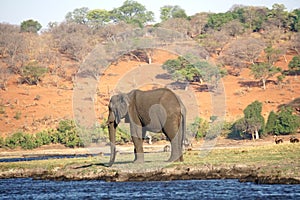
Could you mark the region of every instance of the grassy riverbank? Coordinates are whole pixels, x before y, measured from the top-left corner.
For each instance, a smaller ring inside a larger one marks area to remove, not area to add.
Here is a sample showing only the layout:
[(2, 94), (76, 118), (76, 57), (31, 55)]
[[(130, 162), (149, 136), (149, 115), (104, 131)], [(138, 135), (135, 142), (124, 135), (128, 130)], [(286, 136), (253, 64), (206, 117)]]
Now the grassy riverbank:
[(300, 184), (300, 144), (294, 144), (286, 143), (278, 145), (273, 144), (253, 147), (225, 148), (218, 148), (208, 152), (202, 151), (186, 151), (184, 157), (185, 161), (182, 163), (165, 163), (170, 153), (151, 153), (145, 154), (145, 165), (132, 164), (133, 154), (121, 154), (117, 155), (116, 163), (110, 168), (107, 167), (100, 163), (107, 163), (109, 158), (106, 156), (100, 156), (83, 158), (61, 159), (56, 159), (18, 162), (0, 163), (0, 178), (27, 177), (63, 180), (101, 179), (108, 181), (134, 181), (157, 180), (192, 179), (231, 178), (237, 178), (243, 181), (253, 181), (259, 183), (295, 183)]

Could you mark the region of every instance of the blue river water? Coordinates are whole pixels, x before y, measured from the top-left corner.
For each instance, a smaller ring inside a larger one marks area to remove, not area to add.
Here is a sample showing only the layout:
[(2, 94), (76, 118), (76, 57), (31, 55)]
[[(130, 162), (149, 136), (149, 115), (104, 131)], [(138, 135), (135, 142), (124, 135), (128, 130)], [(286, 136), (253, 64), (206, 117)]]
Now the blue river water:
[(235, 179), (221, 180), (198, 180), (155, 182), (106, 182), (98, 180), (68, 181), (59, 181), (35, 180), (28, 178), (20, 178), (16, 179), (0, 179), (0, 199), (53, 199), (57, 200), (62, 199), (144, 199), (300, 199), (300, 185), (260, 185), (252, 183), (242, 183)]

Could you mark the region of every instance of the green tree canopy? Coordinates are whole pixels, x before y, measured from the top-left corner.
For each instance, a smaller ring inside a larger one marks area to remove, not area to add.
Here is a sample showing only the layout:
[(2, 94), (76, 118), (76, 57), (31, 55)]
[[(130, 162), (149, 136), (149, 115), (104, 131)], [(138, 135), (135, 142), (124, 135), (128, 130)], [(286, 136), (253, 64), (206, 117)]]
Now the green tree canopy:
[(26, 32), (37, 33), (42, 27), (42, 26), (39, 22), (32, 19), (28, 19), (30, 20), (23, 21), (21, 24), (21, 32)]
[(300, 69), (300, 56), (294, 56), (292, 60), (289, 62), (288, 66), (290, 70), (295, 71), (299, 71)]
[(213, 88), (217, 84), (220, 78), (226, 74), (226, 71), (222, 70), (221, 70), (207, 61), (203, 60), (199, 60), (194, 63), (191, 63), (187, 60), (192, 60), (192, 58), (189, 59), (189, 55), (185, 56), (185, 57), (181, 56), (176, 59), (171, 59), (166, 61), (162, 66), (162, 68), (166, 70), (171, 74), (173, 79), (177, 81), (201, 82), (206, 82), (210, 83)]
[(79, 24), (86, 24), (88, 22), (87, 15), (89, 11), (89, 8), (85, 7), (81, 7), (83, 8), (77, 8), (72, 11), (73, 12), (68, 12), (65, 17), (66, 21), (69, 22), (73, 22)]
[(187, 15), (184, 9), (183, 10), (180, 6), (176, 5), (174, 6), (168, 5), (166, 5), (160, 8), (160, 19), (163, 21), (165, 21), (171, 18), (187, 18)]
[(126, 0), (121, 7), (113, 9), (112, 12), (112, 17), (116, 22), (123, 21), (126, 23), (131, 24), (137, 25), (141, 27), (145, 25), (148, 22), (154, 21), (154, 13), (151, 11), (147, 11), (147, 10), (144, 5), (141, 4), (136, 1), (130, 0)]
[(264, 49), (265, 55), (265, 62), (256, 64), (253, 64), (251, 68), (251, 73), (254, 77), (254, 78), (262, 81), (264, 91), (266, 88), (266, 81), (271, 77), (275, 75), (276, 73), (281, 72), (282, 72), (282, 69), (279, 67), (274, 66), (274, 63), (278, 60), (279, 56), (281, 53), (281, 51), (270, 46), (268, 46), (268, 47)]
[(298, 115), (293, 114), (293, 111), (291, 107), (282, 107), (278, 114), (276, 114), (273, 112), (270, 113), (268, 119), (266, 129), (266, 133), (278, 135), (282, 134), (287, 135), (285, 134), (290, 134), (295, 133), (300, 126), (300, 119)]
[(96, 9), (88, 11), (87, 16), (87, 18), (90, 24), (95, 25), (99, 25), (101, 26), (111, 21), (111, 13), (109, 11), (102, 9)]
[(264, 119), (262, 115), (261, 116), (262, 108), (262, 103), (258, 101), (254, 101), (254, 102), (248, 105), (244, 110), (244, 117), (236, 122), (235, 125), (234, 125), (237, 130), (242, 133), (247, 133), (252, 135), (252, 139), (259, 139), (259, 134), (262, 134), (264, 130)]

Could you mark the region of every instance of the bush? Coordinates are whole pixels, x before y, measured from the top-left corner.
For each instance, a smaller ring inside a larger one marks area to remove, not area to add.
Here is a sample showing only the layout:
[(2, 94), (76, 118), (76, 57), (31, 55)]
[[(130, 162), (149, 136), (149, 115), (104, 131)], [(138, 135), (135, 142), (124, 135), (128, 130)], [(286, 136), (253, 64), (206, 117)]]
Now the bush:
[(189, 125), (189, 129), (197, 140), (202, 138), (205, 137), (209, 129), (209, 123), (205, 120), (201, 118), (197, 117), (196, 117), (193, 123)]
[(21, 132), (16, 132), (18, 133), (15, 133), (11, 136), (6, 138), (5, 142), (5, 146), (9, 147), (10, 148), (15, 148), (19, 146), (23, 148), (24, 149), (32, 149), (37, 147), (38, 146), (36, 142), (35, 137), (32, 135)]
[(118, 127), (116, 131), (116, 143), (119, 144), (123, 144), (127, 143), (131, 141), (131, 136), (128, 132), (128, 131), (125, 130), (125, 128)]
[(3, 148), (5, 145), (5, 141), (2, 136), (1, 138), (0, 136), (0, 148)]
[(71, 148), (83, 146), (83, 143), (79, 136), (78, 130), (73, 120), (61, 120), (57, 129), (58, 133), (57, 138), (59, 143), (63, 144), (67, 147), (71, 147)]
[[(295, 133), (300, 126), (300, 118), (296, 115), (294, 115), (291, 107), (283, 107), (276, 116), (276, 114), (275, 114), (274, 118), (276, 117), (276, 119), (271, 123), (273, 123), (269, 130), (268, 129), (268, 133), (272, 133), (277, 135), (282, 134), (287, 135), (285, 134), (290, 134)], [(269, 125), (270, 123), (268, 118), (268, 120)]]
[(38, 146), (47, 145), (51, 143), (52, 141), (51, 134), (50, 136), (49, 132), (44, 130), (45, 131), (42, 131), (36, 134), (36, 142)]
[(21, 77), (19, 79), (19, 83), (23, 84), (26, 83), (30, 85), (37, 85), (41, 79), (42, 76), (48, 71), (47, 68), (42, 67), (38, 66), (36, 66), (33, 64), (31, 65), (25, 66), (21, 68), (21, 72), (20, 73)]

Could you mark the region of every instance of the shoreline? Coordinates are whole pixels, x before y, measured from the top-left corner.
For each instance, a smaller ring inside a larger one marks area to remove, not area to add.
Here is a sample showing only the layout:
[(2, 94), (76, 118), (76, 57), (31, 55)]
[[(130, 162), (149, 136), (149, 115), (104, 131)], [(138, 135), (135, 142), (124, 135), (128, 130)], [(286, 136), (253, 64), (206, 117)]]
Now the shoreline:
[[(169, 156), (169, 152), (157, 151), (165, 145), (158, 145), (147, 150), (144, 164), (133, 164), (132, 161), (134, 157), (132, 150), (132, 145), (124, 146), (120, 147), (122, 151), (117, 155), (117, 159), (115, 163), (112, 167), (106, 167), (104, 163), (108, 163), (109, 159), (108, 155), (92, 154), (85, 149), (65, 149), (45, 147), (36, 151), (28, 150), (30, 151), (17, 150), (13, 151), (0, 151), (0, 159), (21, 158), (25, 158), (24, 160), (15, 162), (0, 162), (0, 179), (17, 178), (29, 178), (47, 180), (103, 180), (109, 182), (144, 181), (200, 180), (217, 179), (237, 179), (241, 182), (253, 182), (259, 184), (300, 184), (300, 145), (286, 143), (278, 145), (263, 142), (262, 145), (251, 146), (249, 141), (246, 146), (228, 146), (223, 148), (219, 146), (213, 149), (205, 156), (200, 156), (203, 151), (199, 150), (186, 151), (184, 154), (184, 163), (165, 163)], [(49, 158), (38, 160), (26, 160), (26, 159), (32, 157), (54, 156), (72, 155), (76, 158), (70, 158), (66, 157), (60, 158)]]
[[(21, 178), (31, 178), (35, 180), (44, 180), (67, 181), (94, 180), (102, 180), (108, 182), (128, 182), (159, 181), (189, 180), (200, 180), (223, 179), (237, 179), (241, 182), (252, 182), (258, 184), (300, 184), (300, 177), (285, 177), (269, 174), (270, 175), (265, 175), (257, 173), (258, 169), (253, 166), (240, 165), (228, 166), (206, 166), (190, 167), (186, 165), (160, 169), (152, 171), (134, 172), (123, 171), (112, 168), (105, 167), (101, 165), (93, 164), (95, 165), (73, 166), (71, 167), (67, 174), (65, 170), (60, 170), (59, 167), (48, 170), (38, 168), (36, 169), (22, 169), (3, 171), (0, 172), (0, 179)], [(88, 168), (94, 168), (92, 173)], [(95, 174), (95, 167), (98, 168)], [(85, 173), (81, 172), (85, 169)]]

